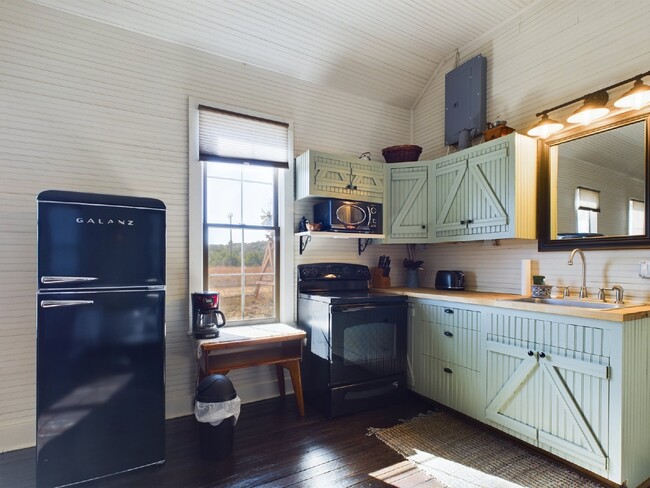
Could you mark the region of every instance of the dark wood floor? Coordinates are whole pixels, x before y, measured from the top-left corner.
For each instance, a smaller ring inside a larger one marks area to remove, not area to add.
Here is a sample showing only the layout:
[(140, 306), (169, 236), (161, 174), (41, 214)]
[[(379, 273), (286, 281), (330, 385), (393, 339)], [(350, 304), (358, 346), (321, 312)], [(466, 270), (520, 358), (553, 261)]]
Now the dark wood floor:
[[(421, 400), (410, 396), (403, 402), (392, 406), (329, 420), (308, 404), (305, 418), (298, 417), (294, 396), (288, 396), (285, 404), (279, 399), (243, 405), (239, 422), (236, 426), (233, 455), (229, 459), (218, 461), (204, 461), (200, 458), (198, 426), (193, 416), (172, 419), (166, 422), (166, 461), (164, 465), (142, 469), (83, 484), (84, 488), (127, 488), (142, 487), (175, 488), (224, 487), (232, 488), (257, 487), (329, 487), (439, 486), (428, 481), (397, 454), (373, 436), (366, 436), (368, 427), (387, 427), (432, 408)], [(33, 488), (35, 484), (35, 448), (0, 454), (0, 488)]]

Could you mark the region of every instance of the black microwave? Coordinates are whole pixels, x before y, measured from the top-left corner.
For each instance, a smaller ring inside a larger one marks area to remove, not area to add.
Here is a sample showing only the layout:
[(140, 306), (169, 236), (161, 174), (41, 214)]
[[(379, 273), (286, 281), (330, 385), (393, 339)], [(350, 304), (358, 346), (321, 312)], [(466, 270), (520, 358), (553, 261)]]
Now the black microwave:
[(382, 204), (364, 202), (329, 199), (314, 205), (314, 223), (322, 223), (322, 231), (347, 232), (382, 234)]

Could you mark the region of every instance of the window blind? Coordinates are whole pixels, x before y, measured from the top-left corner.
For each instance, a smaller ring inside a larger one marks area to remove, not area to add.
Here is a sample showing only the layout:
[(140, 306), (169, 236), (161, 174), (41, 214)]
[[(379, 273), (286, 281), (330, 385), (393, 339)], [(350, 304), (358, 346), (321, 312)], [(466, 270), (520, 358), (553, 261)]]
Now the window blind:
[(600, 212), (599, 195), (601, 191), (586, 188), (584, 187), (576, 187), (576, 210), (587, 210), (595, 212)]
[(199, 105), (199, 160), (204, 161), (212, 161), (269, 166), (288, 169), (289, 165), (288, 145), (289, 131), (289, 124)]

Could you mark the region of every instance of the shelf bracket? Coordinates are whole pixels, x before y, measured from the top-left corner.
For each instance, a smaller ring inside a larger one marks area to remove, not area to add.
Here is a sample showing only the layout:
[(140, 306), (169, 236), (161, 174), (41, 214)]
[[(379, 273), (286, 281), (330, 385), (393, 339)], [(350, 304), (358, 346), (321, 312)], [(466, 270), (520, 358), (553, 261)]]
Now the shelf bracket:
[(362, 245), (363, 238), (359, 238), (358, 241), (358, 255), (361, 255), (365, 250), (372, 240), (372, 238), (366, 238), (364, 243)]
[(311, 235), (301, 235), (300, 237), (299, 250), (299, 254), (302, 255), (307, 246), (307, 245), (311, 240), (312, 239)]

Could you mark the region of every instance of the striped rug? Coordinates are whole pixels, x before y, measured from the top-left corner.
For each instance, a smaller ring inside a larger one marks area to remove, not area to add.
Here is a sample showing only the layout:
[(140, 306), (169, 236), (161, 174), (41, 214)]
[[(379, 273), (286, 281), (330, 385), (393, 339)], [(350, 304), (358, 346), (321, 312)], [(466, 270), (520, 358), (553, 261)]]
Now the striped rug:
[(529, 488), (572, 487), (599, 488), (606, 486), (585, 476), (569, 467), (526, 448), (515, 442), (473, 424), (457, 416), (444, 412), (428, 412), (405, 422), (389, 428), (369, 428), (369, 435), (374, 435), (420, 469), (436, 480), (435, 486), (443, 485), (449, 488)]

